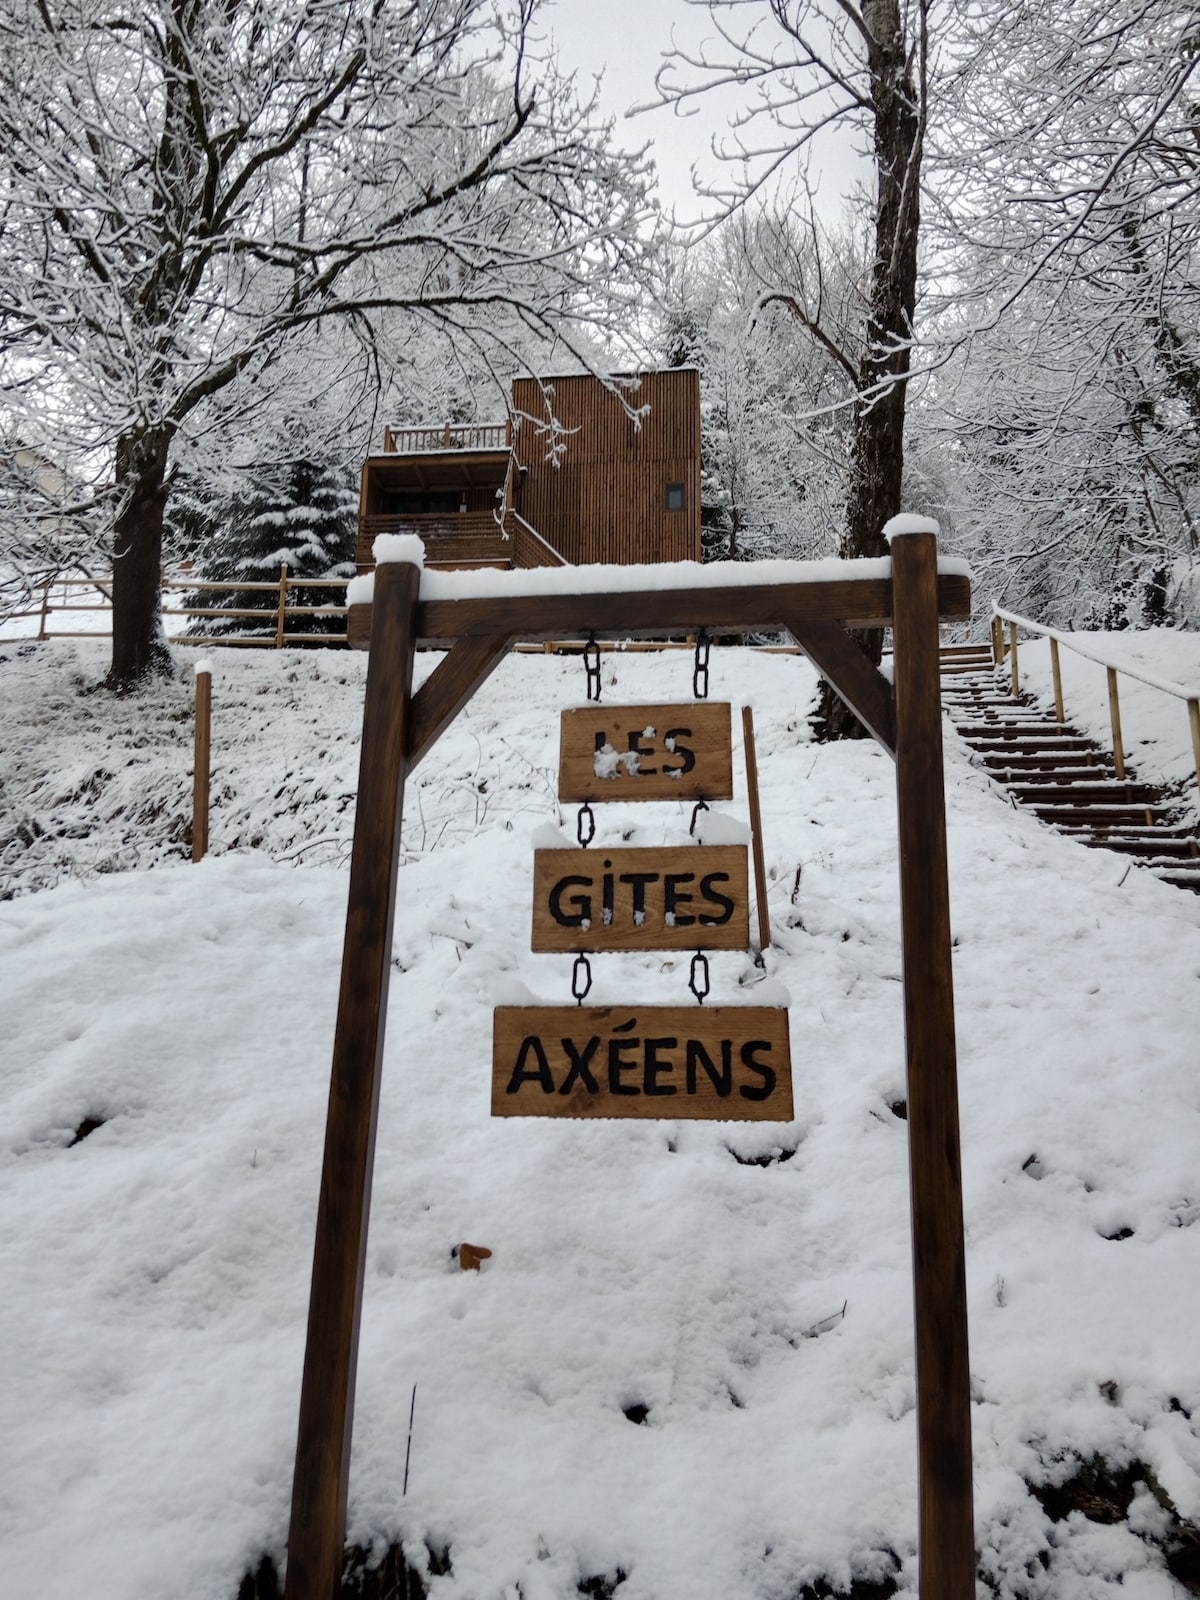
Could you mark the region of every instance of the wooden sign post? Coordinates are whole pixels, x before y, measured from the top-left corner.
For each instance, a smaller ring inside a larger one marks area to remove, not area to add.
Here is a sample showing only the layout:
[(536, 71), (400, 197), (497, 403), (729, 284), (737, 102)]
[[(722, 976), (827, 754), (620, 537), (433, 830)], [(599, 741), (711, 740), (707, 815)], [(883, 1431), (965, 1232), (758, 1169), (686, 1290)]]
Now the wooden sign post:
[[(728, 634), (786, 629), (895, 762), (897, 772), (916, 1348), (921, 1600), (972, 1600), (975, 1594), (966, 1305), (938, 664), (938, 619), (970, 616), (970, 582), (963, 573), (938, 573), (935, 538), (924, 531), (895, 538), (889, 574), (876, 563), (845, 563), (846, 576), (807, 578), (798, 563), (797, 581), (571, 594), (499, 593), (480, 599), (420, 600), (420, 570), (409, 562), (384, 563), (376, 572), (373, 605), (350, 607), (349, 642), (370, 649), (346, 932), (318, 1216), (288, 1546), (285, 1600), (336, 1600), (344, 1543), (355, 1371), (405, 779), (514, 643), (561, 638), (667, 636), (701, 629)], [(735, 1026), (707, 1007), (701, 1035), (695, 1007), (613, 1012), (599, 1031), (574, 1008), (555, 1034), (521, 1007), (505, 1025), (512, 1071), (492, 1094), (545, 1102), (579, 1095), (625, 1102), (699, 1099), (706, 1079), (716, 1098), (763, 1105), (775, 1044), (744, 1007)], [(868, 662), (847, 629), (893, 626), (895, 688)], [(410, 688), (416, 644), (447, 644), (447, 654), (414, 696)], [(546, 1077), (532, 1043), (534, 1037), (544, 1042)], [(640, 748), (666, 753), (647, 736)]]

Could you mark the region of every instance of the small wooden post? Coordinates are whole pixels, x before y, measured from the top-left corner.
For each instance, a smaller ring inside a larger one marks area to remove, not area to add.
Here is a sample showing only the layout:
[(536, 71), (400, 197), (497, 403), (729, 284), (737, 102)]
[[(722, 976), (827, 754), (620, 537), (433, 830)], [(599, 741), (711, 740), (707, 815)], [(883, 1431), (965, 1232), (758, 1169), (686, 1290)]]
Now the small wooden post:
[(39, 643), (47, 638), (47, 624), (50, 607), (49, 602), (52, 579), (44, 585), (42, 604), (40, 611), (38, 638)]
[(287, 1556), (285, 1600), (334, 1600), (339, 1591), (344, 1545), (355, 1377), (384, 1035), (408, 746), (412, 721), (411, 686), (420, 573), (415, 564), (383, 563), (376, 572), (346, 927), (317, 1220)]
[(209, 833), (211, 726), (211, 664), (206, 660), (197, 663), (195, 670), (195, 708), (192, 861), (197, 864), (208, 851)]
[(1120, 711), (1117, 671), (1114, 667), (1107, 667), (1107, 677), (1110, 715), (1114, 761), (1117, 779), (1125, 779), (1125, 758)]
[(1011, 693), (1015, 699), (1020, 695), (1020, 686), (1018, 660), (1017, 624), (1010, 621), (1009, 628), (1010, 654), (1010, 671)]
[(991, 622), (991, 640), (994, 668), (1002, 666), (1004, 658), (1003, 624), (998, 616), (993, 615)]
[(1192, 698), (1187, 701), (1197, 783), (1200, 787), (1200, 699)]
[(752, 852), (757, 901), (757, 915), (760, 952), (769, 947), (771, 941), (764, 854), (761, 831), (761, 816), (752, 707), (742, 706), (742, 716), (747, 787), (752, 835)]
[(896, 755), (914, 1288), (919, 1495), (919, 1576), (921, 1600), (975, 1600), (975, 1571), (967, 1312), (940, 698), (936, 540), (931, 533), (898, 535), (892, 542)]
[(276, 648), (281, 649), (284, 643), (287, 595), (288, 591), (288, 569), (286, 563), (282, 563), (280, 573), (277, 617)]
[(1060, 725), (1065, 723), (1065, 716), (1058, 640), (1050, 636), (1050, 649), (1055, 701), (1056, 719)]

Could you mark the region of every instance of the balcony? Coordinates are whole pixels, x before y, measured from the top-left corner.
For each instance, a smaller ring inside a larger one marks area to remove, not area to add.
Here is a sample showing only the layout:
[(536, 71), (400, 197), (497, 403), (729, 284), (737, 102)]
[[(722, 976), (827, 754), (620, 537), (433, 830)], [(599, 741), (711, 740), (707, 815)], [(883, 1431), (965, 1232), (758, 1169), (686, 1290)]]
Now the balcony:
[(485, 451), (510, 450), (512, 446), (512, 425), (510, 419), (498, 424), (439, 425), (415, 427), (384, 427), (384, 453), (404, 455), (423, 454), (451, 451)]

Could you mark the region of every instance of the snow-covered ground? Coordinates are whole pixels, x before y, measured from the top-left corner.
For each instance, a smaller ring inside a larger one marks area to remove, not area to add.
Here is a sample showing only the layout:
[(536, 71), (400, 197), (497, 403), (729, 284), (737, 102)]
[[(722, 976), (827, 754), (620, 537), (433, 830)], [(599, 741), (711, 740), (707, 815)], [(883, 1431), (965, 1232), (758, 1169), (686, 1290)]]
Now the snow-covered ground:
[[(488, 1117), (491, 1011), (521, 986), (558, 1004), (568, 999), (571, 958), (530, 954), (531, 836), (548, 822), (575, 828), (555, 799), (558, 709), (584, 699), (581, 662), (533, 655), (508, 659), (427, 758), (408, 793), (349, 1496), (352, 1539), (403, 1543), (414, 1565), (448, 1550), (451, 1570), (430, 1580), (438, 1600), (568, 1600), (601, 1575), (623, 1600), (791, 1600), (892, 1573), (900, 1595), (916, 1595), (916, 1480), (894, 783), (891, 762), (871, 744), (813, 746), (806, 727), (815, 679), (803, 660), (714, 650), (713, 696), (755, 706), (773, 935), (765, 972), (789, 990), (797, 1115), (792, 1125), (498, 1121)], [(90, 692), (105, 668), (103, 644), (0, 645), (0, 948), (5, 1020), (0, 1085), (0, 1593), (49, 1600), (228, 1600), (264, 1551), (282, 1560), (351, 833), (364, 658), (342, 652), (215, 652), (213, 856), (196, 868), (183, 859), (190, 810), (191, 670), (133, 701)], [(1028, 1487), (1065, 1481), (1094, 1456), (1147, 1477), (1183, 1520), (1200, 1523), (1200, 1071), (1200, 900), (1016, 813), (949, 736), (947, 775), (971, 1323), (977, 1525), (984, 1594), (1050, 1600), (1163, 1600), (1186, 1593), (1164, 1564), (1174, 1522), (1147, 1488), (1118, 1523), (1052, 1517)], [(596, 957), (593, 999), (685, 1003), (688, 959), (658, 954)], [(606, 655), (606, 700), (689, 699), (689, 655)], [(688, 806), (597, 806), (598, 842), (687, 842)], [(752, 1001), (760, 972), (747, 955), (713, 956), (713, 1001)], [(494, 1251), (479, 1274), (461, 1271), (451, 1252), (463, 1240)], [(417, 1386), (408, 1493), (402, 1496), (412, 1386)], [(72, 1146), (84, 1118), (103, 1125)]]

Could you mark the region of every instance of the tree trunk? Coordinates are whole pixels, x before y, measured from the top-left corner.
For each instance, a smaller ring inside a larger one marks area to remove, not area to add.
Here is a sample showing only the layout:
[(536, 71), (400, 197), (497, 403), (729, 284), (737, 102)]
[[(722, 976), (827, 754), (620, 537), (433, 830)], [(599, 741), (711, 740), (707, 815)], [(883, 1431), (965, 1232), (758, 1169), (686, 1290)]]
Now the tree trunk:
[[(912, 76), (912, 52), (922, 46), (906, 41), (898, 0), (864, 0), (863, 17), (874, 42), (869, 51), (877, 180), (876, 239), (865, 351), (859, 370), (859, 399), (855, 415), (845, 523), (839, 554), (848, 558), (886, 556), (883, 526), (901, 510), (905, 400), (916, 295), (919, 222), (919, 182), (923, 132), (920, 101)], [(819, 740), (865, 736), (867, 731), (824, 681), (814, 725)], [(876, 666), (882, 655), (883, 630), (852, 635)]]
[(169, 430), (148, 428), (124, 434), (117, 442), (115, 471), (116, 503), (113, 530), (113, 644), (111, 668), (106, 680), (106, 686), (120, 693), (131, 691), (148, 676), (171, 671), (171, 659), (163, 631), (161, 608), (161, 566), (167, 463), (170, 440)]

